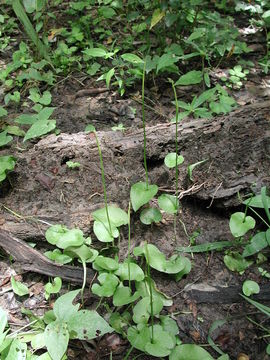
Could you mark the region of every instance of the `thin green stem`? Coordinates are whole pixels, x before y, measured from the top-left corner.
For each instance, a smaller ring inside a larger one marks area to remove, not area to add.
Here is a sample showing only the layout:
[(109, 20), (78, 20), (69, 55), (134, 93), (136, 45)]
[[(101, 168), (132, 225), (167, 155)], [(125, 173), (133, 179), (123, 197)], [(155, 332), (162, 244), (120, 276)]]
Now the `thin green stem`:
[(148, 244), (145, 245), (146, 252), (147, 270), (147, 278), (149, 287), (150, 297), (150, 302), (151, 320), (151, 331), (152, 329), (151, 341), (153, 344), (154, 340), (154, 322), (153, 305), (153, 297), (152, 286), (150, 270), (149, 257), (148, 246), (147, 246)]
[(96, 132), (94, 132), (98, 149), (99, 156), (100, 160), (100, 164), (102, 180), (104, 196), (105, 207), (107, 219), (109, 226), (110, 235), (113, 237), (112, 232), (112, 230), (109, 215), (108, 208), (107, 195), (105, 177), (105, 173), (104, 169), (103, 158), (99, 142)]
[(145, 170), (146, 182), (147, 190), (148, 188), (149, 183), (148, 176), (147, 162), (146, 157), (146, 138), (145, 119), (145, 106), (144, 102), (145, 96), (145, 76), (146, 64), (146, 60), (144, 63), (142, 78), (142, 115), (143, 125), (144, 143), (144, 166)]
[(129, 286), (130, 290), (131, 288), (130, 271), (130, 257), (131, 241), (131, 234), (130, 217), (130, 208), (131, 206), (129, 201), (128, 214), (128, 272)]
[(83, 295), (86, 283), (86, 280), (87, 270), (85, 261), (82, 261), (83, 271), (83, 282), (81, 290), (81, 295), (82, 305), (83, 303)]

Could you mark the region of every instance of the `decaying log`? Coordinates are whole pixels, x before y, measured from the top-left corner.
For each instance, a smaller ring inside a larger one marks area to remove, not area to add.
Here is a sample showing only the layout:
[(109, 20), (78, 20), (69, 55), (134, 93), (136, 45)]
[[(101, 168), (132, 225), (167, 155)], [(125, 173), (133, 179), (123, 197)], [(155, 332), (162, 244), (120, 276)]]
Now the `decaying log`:
[[(6, 207), (20, 214), (22, 218), (16, 218), (5, 210), (2, 211), (1, 228), (23, 239), (36, 238), (39, 230), (42, 237), (45, 228), (28, 223), (29, 217), (35, 217), (50, 223), (63, 223), (70, 227), (77, 226), (87, 233), (92, 225), (91, 212), (97, 208), (104, 206), (100, 167), (96, 141), (93, 134), (78, 133), (70, 134), (50, 135), (41, 140), (28, 151), (16, 153), (17, 163), (15, 171), (10, 177), (12, 188), (3, 194), (1, 202)], [(237, 193), (246, 194), (253, 189), (258, 190), (264, 185), (269, 185), (270, 176), (269, 172), (270, 144), (269, 115), (270, 101), (243, 107), (225, 116), (221, 116), (211, 120), (207, 119), (186, 120), (179, 125), (179, 150), (186, 160), (179, 168), (179, 189), (188, 190), (195, 183), (200, 191), (187, 193), (194, 198), (205, 201), (207, 205), (224, 209), (239, 204)], [(143, 154), (143, 130), (131, 130), (124, 132), (97, 132), (102, 148), (109, 201), (127, 209), (131, 184), (144, 179)], [(165, 168), (164, 159), (167, 153), (174, 150), (175, 124), (162, 124), (147, 128), (147, 158), (150, 181), (166, 191), (173, 188), (174, 170)], [(205, 163), (194, 169), (193, 174), (194, 183), (190, 182), (187, 175), (187, 165), (206, 159)], [(80, 169), (69, 169), (65, 163), (69, 160), (81, 163)]]
[[(4, 249), (8, 253), (17, 261), (21, 269), (49, 276), (59, 276), (64, 280), (69, 281), (72, 283), (83, 283), (83, 269), (79, 267), (68, 266), (66, 265), (61, 265), (51, 261), (46, 257), (36, 250), (30, 246), (25, 242), (18, 239), (4, 231), (0, 229), (0, 247)], [(93, 270), (88, 269), (87, 276), (87, 284), (90, 284), (94, 276)]]
[[(242, 286), (229, 286), (225, 287), (208, 285), (208, 284), (203, 283), (199, 284), (186, 285), (184, 289), (183, 293), (186, 298), (196, 302), (196, 303), (225, 304), (229, 304), (243, 302), (246, 300), (239, 294), (242, 294)], [(260, 286), (260, 293), (252, 295), (252, 299), (256, 301), (261, 301), (270, 302), (270, 289), (269, 284), (265, 284)]]

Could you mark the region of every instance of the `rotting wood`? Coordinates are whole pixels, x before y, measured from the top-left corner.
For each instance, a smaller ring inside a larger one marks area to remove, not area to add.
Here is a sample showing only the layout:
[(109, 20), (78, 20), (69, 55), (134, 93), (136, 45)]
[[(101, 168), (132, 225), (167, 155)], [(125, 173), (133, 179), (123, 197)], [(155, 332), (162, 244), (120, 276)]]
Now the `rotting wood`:
[[(4, 249), (8, 253), (19, 263), (19, 267), (24, 270), (55, 277), (55, 276), (59, 276), (64, 280), (69, 281), (72, 283), (83, 283), (83, 269), (79, 267), (76, 267), (58, 264), (53, 262), (36, 250), (23, 241), (18, 239), (4, 231), (0, 229), (0, 247)], [(93, 278), (94, 278), (94, 274), (92, 270), (88, 268), (87, 273), (87, 284), (90, 284)]]
[[(179, 124), (179, 148), (186, 161), (179, 168), (179, 188), (182, 193), (194, 185), (200, 190), (186, 196), (203, 201), (205, 206), (218, 207), (223, 210), (239, 205), (238, 192), (242, 195), (248, 193), (254, 188), (257, 192), (263, 185), (270, 186), (270, 145), (269, 114), (270, 101), (242, 107), (227, 115), (211, 119), (185, 120)], [(55, 219), (52, 223), (62, 223), (69, 227), (78, 227), (88, 234), (92, 226), (91, 212), (104, 205), (98, 153), (94, 134), (64, 134), (57, 136), (51, 135), (41, 140), (28, 152), (13, 154), (17, 159), (16, 167), (10, 178), (13, 188), (2, 197), (2, 204), (25, 217), (34, 216), (41, 218)], [(119, 132), (98, 132), (103, 154), (108, 197), (110, 202), (127, 209), (131, 184), (144, 179), (143, 154), (143, 130), (131, 130), (123, 134)], [(170, 191), (174, 185), (174, 172), (164, 166), (164, 158), (170, 151), (174, 151), (175, 125), (166, 123), (147, 128), (147, 158), (150, 182)], [(19, 221), (4, 211), (1, 228), (23, 239), (35, 238), (38, 230), (34, 225)], [(35, 180), (38, 174), (49, 175), (56, 186), (49, 192)], [(204, 159), (209, 161), (194, 169), (193, 173), (194, 183), (190, 182), (187, 175), (187, 166)], [(81, 163), (80, 170), (71, 170), (64, 164), (69, 160)]]

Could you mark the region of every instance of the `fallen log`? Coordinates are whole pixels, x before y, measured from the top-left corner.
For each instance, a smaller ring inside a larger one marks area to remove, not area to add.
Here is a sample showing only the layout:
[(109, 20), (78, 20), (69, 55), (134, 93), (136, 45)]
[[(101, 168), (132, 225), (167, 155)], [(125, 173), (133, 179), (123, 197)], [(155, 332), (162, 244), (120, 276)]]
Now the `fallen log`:
[[(13, 188), (2, 194), (2, 203), (5, 207), (0, 218), (1, 228), (23, 239), (44, 238), (44, 226), (26, 221), (35, 217), (49, 223), (62, 223), (70, 227), (77, 226), (89, 234), (92, 224), (91, 211), (104, 206), (103, 192), (97, 145), (93, 134), (78, 133), (70, 134), (50, 135), (41, 140), (28, 151), (16, 150), (17, 163), (15, 171), (9, 178)], [(206, 205), (223, 209), (239, 205), (238, 193), (243, 194), (250, 193), (251, 189), (257, 191), (264, 185), (269, 185), (270, 176), (269, 171), (270, 145), (269, 116), (270, 100), (262, 103), (242, 107), (228, 115), (210, 119), (186, 120), (179, 125), (179, 150), (185, 159), (185, 165), (179, 167), (179, 188), (183, 191), (191, 188), (194, 183), (197, 187), (197, 192), (188, 192), (188, 196), (201, 201)], [(126, 132), (97, 132), (103, 154), (108, 197), (109, 201), (127, 210), (131, 184), (144, 179), (143, 154), (143, 130), (130, 130)], [(157, 184), (164, 191), (172, 191), (174, 182), (174, 170), (165, 168), (164, 159), (168, 152), (174, 151), (175, 125), (166, 123), (147, 128), (147, 158), (150, 182)], [(187, 176), (187, 166), (204, 159), (208, 161), (193, 170), (193, 184)], [(69, 169), (66, 163), (70, 160), (81, 163), (80, 169)], [(19, 219), (7, 212), (7, 208), (19, 214)]]
[[(45, 275), (54, 277), (59, 276), (64, 280), (68, 281), (72, 283), (77, 283), (82, 284), (83, 280), (83, 269), (79, 267), (58, 264), (50, 260), (39, 252), (30, 246), (25, 242), (18, 239), (4, 231), (0, 229), (0, 247), (4, 249), (7, 253), (11, 255), (14, 260), (16, 260), (20, 268), (23, 270), (29, 271)], [(87, 278), (86, 283), (90, 284), (94, 277), (94, 273), (91, 269), (87, 269)]]

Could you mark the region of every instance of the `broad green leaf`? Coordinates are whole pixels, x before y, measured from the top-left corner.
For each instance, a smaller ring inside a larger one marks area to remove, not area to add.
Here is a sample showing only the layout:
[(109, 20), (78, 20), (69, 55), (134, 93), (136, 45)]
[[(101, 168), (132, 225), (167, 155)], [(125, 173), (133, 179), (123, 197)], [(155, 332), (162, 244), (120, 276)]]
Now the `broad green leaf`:
[(156, 185), (148, 185), (144, 182), (139, 182), (132, 185), (130, 194), (131, 202), (133, 209), (135, 212), (143, 205), (147, 203), (155, 196), (158, 191), (158, 186)]
[(4, 107), (0, 106), (0, 117), (6, 116), (8, 113), (7, 111)]
[(36, 9), (36, 0), (23, 0), (23, 4), (27, 13), (33, 13)]
[(83, 244), (80, 246), (69, 247), (64, 250), (64, 254), (74, 258), (78, 258), (79, 259), (83, 262), (85, 263), (94, 261), (98, 254), (98, 251), (94, 249), (90, 249), (88, 245)]
[(50, 92), (46, 90), (43, 94), (39, 100), (39, 103), (46, 106), (50, 104), (52, 99), (51, 93)]
[[(201, 105), (207, 101), (208, 101), (212, 98), (216, 91), (216, 88), (215, 88), (204, 91), (199, 97), (197, 97), (195, 96), (192, 102), (193, 104), (193, 108), (197, 108)], [(204, 109), (206, 108), (201, 108)], [(206, 115), (205, 117), (207, 117)]]
[(136, 282), (136, 289), (140, 294), (141, 298), (150, 297), (150, 284), (151, 286), (151, 290), (153, 297), (157, 298), (158, 296), (161, 301), (162, 301), (164, 307), (165, 306), (171, 306), (173, 303), (172, 299), (158, 289), (153, 279), (147, 279), (140, 281)]
[(167, 154), (164, 160), (165, 165), (169, 168), (175, 168), (176, 165), (179, 165), (183, 163), (184, 161), (184, 157), (181, 155), (177, 155), (176, 157), (176, 153), (172, 152), (172, 153)]
[(111, 297), (114, 293), (119, 283), (119, 282), (118, 278), (114, 275), (109, 273), (102, 273), (98, 276), (98, 280), (100, 283), (100, 285), (96, 283), (92, 285), (91, 292), (92, 290), (93, 294), (97, 295), (100, 297)]
[(4, 130), (8, 133), (12, 135), (19, 136), (24, 136), (25, 134), (25, 132), (17, 126), (13, 126), (9, 125), (7, 126), (6, 126)]
[(0, 135), (0, 147), (3, 146), (7, 145), (7, 144), (13, 140), (13, 137), (7, 134), (7, 130), (5, 130), (1, 132)]
[(45, 343), (45, 337), (44, 333), (39, 333), (35, 335), (34, 336), (31, 341), (31, 347), (35, 350), (40, 349), (46, 346)]
[(92, 310), (81, 310), (68, 320), (68, 329), (70, 334), (74, 334), (73, 338), (84, 340), (90, 340), (102, 336), (107, 333), (111, 333), (113, 330), (108, 324), (96, 311)]
[(59, 238), (69, 230), (65, 227), (65, 226), (57, 224), (58, 225), (54, 225), (47, 229), (46, 233), (45, 234), (46, 239), (50, 244), (55, 245), (57, 244)]
[(258, 294), (260, 291), (260, 287), (257, 282), (251, 280), (246, 280), (243, 284), (242, 286), (242, 290), (244, 294), (244, 295), (249, 296), (254, 294)]
[(101, 48), (88, 48), (90, 49), (86, 49), (82, 52), (85, 54), (92, 57), (100, 57), (105, 58), (107, 53), (107, 51)]
[(19, 340), (15, 338), (12, 342), (8, 353), (7, 357), (5, 357), (5, 360), (26, 360), (27, 344), (22, 342)]
[(111, 242), (116, 238), (119, 236), (119, 232), (117, 228), (114, 224), (111, 224), (111, 233), (110, 231), (110, 227), (108, 223), (109, 222), (105, 222), (95, 221), (94, 222), (93, 230), (95, 234), (99, 241), (104, 242)]
[(160, 315), (160, 318), (159, 316), (161, 323), (162, 329), (167, 332), (174, 336), (178, 334), (179, 334), (179, 329), (176, 321), (172, 319), (169, 315), (165, 316), (166, 315)]
[(152, 224), (153, 222), (157, 223), (161, 221), (162, 219), (162, 215), (159, 209), (157, 208), (150, 208), (152, 207), (142, 210), (142, 211), (140, 214), (140, 219), (143, 224), (148, 225)]
[(158, 23), (160, 22), (165, 15), (165, 11), (163, 11), (159, 8), (156, 8), (152, 16), (151, 21), (150, 30)]
[(52, 359), (53, 360), (61, 360), (67, 349), (69, 340), (69, 334), (68, 327), (66, 323), (59, 320), (56, 320), (48, 325), (45, 329), (44, 336), (45, 344), (48, 351)]
[(224, 262), (227, 267), (232, 271), (236, 271), (240, 273), (246, 270), (253, 262), (251, 261), (249, 261), (244, 258), (238, 253), (232, 253), (234, 254), (224, 256)]
[(57, 246), (62, 249), (65, 249), (74, 246), (81, 246), (84, 242), (83, 232), (79, 229), (70, 229), (60, 235), (57, 240), (56, 245)]
[[(133, 311), (133, 321), (138, 324), (142, 323), (146, 324), (151, 316), (151, 312), (150, 297), (146, 297), (142, 299), (134, 306)], [(163, 307), (163, 303), (161, 299), (158, 297), (153, 297), (153, 315), (158, 315), (161, 311)]]
[(151, 355), (159, 358), (162, 357), (168, 356), (170, 354), (176, 343), (175, 338), (168, 333), (164, 331), (160, 325), (154, 325), (154, 340), (153, 340), (149, 342), (145, 345), (145, 351)]
[(163, 194), (158, 197), (158, 204), (161, 209), (170, 214), (175, 214), (178, 212), (179, 206), (179, 202), (177, 197), (173, 195), (165, 194)]
[(127, 280), (134, 281), (132, 280), (141, 281), (145, 278), (144, 273), (140, 266), (132, 262), (128, 263), (128, 261), (125, 262), (119, 265), (119, 267), (115, 272), (115, 274), (123, 281)]
[(128, 340), (133, 347), (143, 352), (145, 352), (145, 345), (149, 342), (151, 341), (151, 334), (150, 329), (146, 324), (143, 328), (137, 329), (133, 326), (128, 328), (128, 331), (127, 336)]
[(90, 124), (86, 126), (85, 131), (87, 133), (91, 132), (95, 132), (96, 130), (94, 126)]
[(54, 294), (59, 292), (62, 286), (62, 279), (59, 277), (55, 277), (52, 283), (48, 282), (45, 286), (45, 295), (46, 301), (49, 298), (50, 294)]
[(182, 260), (183, 266), (184, 266), (182, 270), (178, 272), (175, 276), (175, 280), (178, 281), (180, 281), (184, 275), (188, 274), (191, 270), (191, 264), (190, 260), (186, 257), (181, 257), (181, 262)]
[[(7, 315), (6, 311), (4, 311), (0, 306), (0, 336), (3, 333), (5, 328), (7, 324)], [(1, 347), (1, 343), (0, 345)]]
[(214, 360), (214, 359), (206, 350), (199, 346), (194, 344), (183, 344), (175, 347), (171, 353), (169, 357), (169, 360)]
[(38, 113), (37, 118), (38, 116), (38, 120), (43, 120), (44, 122), (49, 119), (53, 112), (54, 112), (55, 108), (56, 107), (45, 107)]
[(126, 54), (122, 54), (121, 56), (123, 59), (124, 60), (131, 63), (136, 64), (143, 64), (144, 62), (145, 61), (138, 56), (134, 54), (130, 53), (124, 53)]
[(30, 125), (34, 124), (38, 119), (36, 113), (35, 115), (31, 114), (23, 114), (19, 116), (13, 120), (17, 123), (21, 124)]
[[(257, 253), (263, 249), (269, 246), (266, 236), (266, 232), (260, 232), (255, 235), (252, 238), (249, 244), (246, 245), (243, 252), (243, 257), (247, 257)], [(269, 231), (269, 230), (270, 229), (266, 230)]]
[(232, 234), (234, 237), (238, 237), (242, 236), (247, 233), (246, 232), (255, 227), (255, 220), (251, 216), (247, 216), (242, 212), (237, 212), (233, 214), (232, 213), (230, 220), (229, 227), (230, 225), (230, 230)]
[(193, 70), (183, 75), (176, 81), (175, 86), (184, 85), (191, 85), (201, 83), (202, 79), (203, 79), (203, 75), (202, 71), (199, 71)]
[[(260, 208), (262, 208), (263, 210), (264, 206), (262, 201), (262, 197), (261, 194), (260, 194), (248, 199), (247, 199), (242, 203), (249, 206), (251, 207)], [(266, 195), (267, 203), (268, 208), (270, 208), (270, 197)]]
[(98, 9), (99, 14), (105, 18), (105, 19), (109, 19), (114, 17), (116, 14), (115, 10), (112, 7), (102, 6)]
[(157, 73), (161, 70), (168, 67), (172, 66), (174, 63), (178, 62), (179, 58), (180, 57), (177, 57), (172, 54), (163, 54), (158, 61), (157, 68)]
[(78, 311), (79, 307), (79, 304), (73, 305), (73, 301), (80, 291), (80, 289), (76, 290), (74, 290), (69, 292), (65, 294), (60, 297), (55, 301), (53, 310), (54, 314), (56, 317), (56, 319), (62, 322), (68, 322), (70, 318), (74, 316)]
[(94, 264), (96, 267), (96, 264), (99, 268), (110, 271), (114, 271), (118, 270), (119, 266), (118, 262), (112, 258), (106, 257), (100, 255), (96, 257)]
[(13, 170), (15, 166), (16, 161), (14, 157), (7, 155), (5, 156), (1, 156), (0, 159), (0, 182), (4, 180), (6, 177), (6, 172), (9, 170)]
[(56, 125), (56, 120), (46, 120), (48, 121), (40, 120), (36, 121), (27, 132), (25, 136), (23, 141), (25, 142), (27, 140), (34, 138), (39, 137), (48, 133), (55, 129)]
[(113, 305), (119, 307), (119, 306), (123, 306), (131, 303), (137, 300), (140, 296), (138, 292), (135, 292), (132, 296), (131, 290), (128, 286), (124, 286), (120, 284), (117, 288), (113, 296)]
[[(115, 227), (119, 227), (128, 223), (128, 216), (126, 212), (120, 208), (119, 208), (115, 206), (108, 206), (107, 208), (109, 217), (111, 224), (115, 226)], [(95, 220), (106, 223), (108, 222), (106, 208), (104, 207), (93, 212), (92, 215)]]
[(13, 291), (13, 292), (19, 296), (23, 296), (29, 294), (29, 290), (28, 290), (27, 286), (20, 282), (15, 280), (13, 276), (11, 276), (11, 283)]

